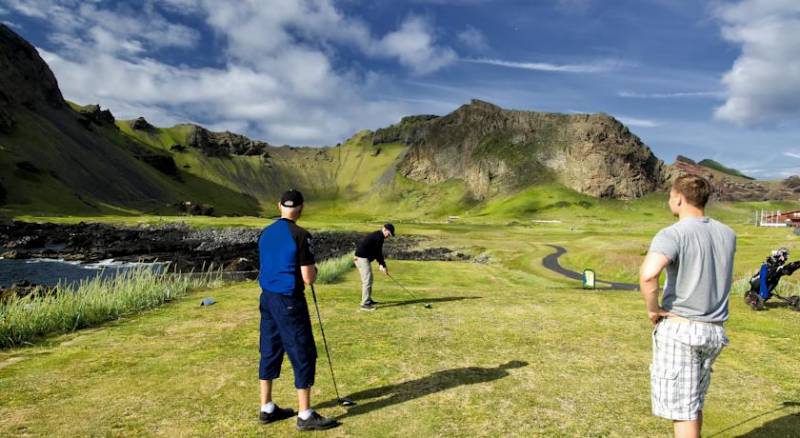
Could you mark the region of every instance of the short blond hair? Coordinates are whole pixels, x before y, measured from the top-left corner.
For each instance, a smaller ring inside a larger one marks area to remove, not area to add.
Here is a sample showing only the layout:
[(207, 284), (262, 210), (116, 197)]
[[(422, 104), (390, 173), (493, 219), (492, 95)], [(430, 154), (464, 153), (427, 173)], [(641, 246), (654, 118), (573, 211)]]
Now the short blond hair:
[(712, 188), (710, 182), (705, 178), (698, 175), (686, 174), (680, 176), (673, 181), (672, 188), (676, 192), (681, 194), (692, 205), (699, 208), (704, 208), (708, 202), (712, 192)]

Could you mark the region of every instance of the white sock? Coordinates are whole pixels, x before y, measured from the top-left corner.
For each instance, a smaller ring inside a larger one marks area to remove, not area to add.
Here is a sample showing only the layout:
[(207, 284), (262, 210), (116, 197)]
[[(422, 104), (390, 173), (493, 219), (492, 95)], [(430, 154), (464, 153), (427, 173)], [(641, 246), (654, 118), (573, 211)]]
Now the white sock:
[(276, 408), (276, 406), (273, 401), (268, 403), (261, 406), (261, 411), (270, 414), (274, 412)]
[(314, 409), (308, 409), (299, 412), (298, 417), (303, 420), (308, 420), (312, 415), (314, 411), (312, 410)]

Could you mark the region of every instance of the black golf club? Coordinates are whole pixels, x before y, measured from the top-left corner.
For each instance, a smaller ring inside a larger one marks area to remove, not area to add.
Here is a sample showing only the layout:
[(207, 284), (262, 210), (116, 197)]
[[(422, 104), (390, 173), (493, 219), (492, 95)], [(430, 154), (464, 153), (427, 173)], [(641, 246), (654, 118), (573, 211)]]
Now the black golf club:
[(313, 284), (311, 286), (312, 295), (315, 306), (320, 328), (320, 331), (322, 335), (330, 370), (338, 404), (342, 406), (348, 407), (357, 405), (354, 401), (348, 398), (344, 398), (340, 397), (334, 374), (330, 352), (325, 335), (320, 312)]
[[(398, 281), (387, 272), (387, 276), (396, 284), (400, 287), (410, 296), (415, 300), (419, 300), (416, 295), (406, 288)], [(432, 308), (431, 304), (429, 303), (423, 303), (422, 306), (428, 309)]]

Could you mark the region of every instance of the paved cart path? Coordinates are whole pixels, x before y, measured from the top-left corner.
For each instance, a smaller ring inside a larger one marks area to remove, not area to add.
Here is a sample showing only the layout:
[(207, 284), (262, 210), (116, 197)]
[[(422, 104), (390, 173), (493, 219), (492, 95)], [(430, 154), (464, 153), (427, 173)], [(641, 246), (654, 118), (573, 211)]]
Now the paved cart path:
[[(542, 260), (542, 265), (547, 269), (557, 273), (565, 277), (582, 282), (583, 278), (583, 274), (578, 272), (567, 269), (560, 265), (559, 258), (568, 251), (563, 247), (549, 244), (548, 246), (556, 250), (555, 252), (546, 256)], [(596, 279), (596, 283), (609, 286), (598, 288), (604, 290), (625, 290), (634, 291), (638, 290), (638, 285), (634, 284), (626, 283), (605, 281)]]

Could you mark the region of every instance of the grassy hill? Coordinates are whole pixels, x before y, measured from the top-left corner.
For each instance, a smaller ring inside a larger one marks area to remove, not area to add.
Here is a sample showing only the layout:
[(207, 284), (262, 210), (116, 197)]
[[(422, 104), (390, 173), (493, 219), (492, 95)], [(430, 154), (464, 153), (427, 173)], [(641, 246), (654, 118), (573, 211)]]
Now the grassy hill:
[(728, 175), (744, 178), (750, 180), (755, 180), (755, 178), (750, 177), (742, 173), (738, 170), (724, 166), (724, 165), (716, 161), (709, 159), (704, 159), (699, 162), (698, 165), (703, 166), (710, 169), (716, 170)]

